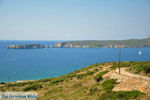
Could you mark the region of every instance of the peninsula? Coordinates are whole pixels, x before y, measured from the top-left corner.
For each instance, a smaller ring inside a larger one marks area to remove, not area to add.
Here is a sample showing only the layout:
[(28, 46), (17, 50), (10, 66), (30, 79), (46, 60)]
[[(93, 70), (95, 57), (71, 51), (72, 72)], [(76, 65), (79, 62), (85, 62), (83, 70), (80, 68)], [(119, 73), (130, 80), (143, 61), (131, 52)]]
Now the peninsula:
[(150, 47), (150, 43), (148, 41), (150, 40), (146, 39), (130, 39), (128, 40), (108, 40), (104, 41), (96, 40), (89, 40), (75, 41), (71, 41), (57, 42), (52, 45), (35, 44), (19, 45), (10, 45), (6, 47), (9, 49), (26, 49), (41, 48), (141, 48)]

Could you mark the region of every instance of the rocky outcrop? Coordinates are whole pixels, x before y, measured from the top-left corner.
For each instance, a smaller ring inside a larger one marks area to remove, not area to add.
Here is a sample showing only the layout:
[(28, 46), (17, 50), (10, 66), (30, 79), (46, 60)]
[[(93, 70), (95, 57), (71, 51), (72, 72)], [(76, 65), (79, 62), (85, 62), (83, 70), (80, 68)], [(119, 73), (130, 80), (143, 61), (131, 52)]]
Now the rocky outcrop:
[(59, 42), (54, 44), (56, 45), (53, 47), (60, 48), (90, 48), (90, 47), (85, 45), (81, 46), (77, 45), (74, 45), (70, 43), (64, 42)]
[(124, 45), (112, 44), (108, 46), (110, 47), (108, 48), (125, 48), (127, 46)]
[(57, 42), (59, 43), (55, 43), (55, 47), (57, 48), (61, 48), (65, 47), (66, 43), (64, 42)]

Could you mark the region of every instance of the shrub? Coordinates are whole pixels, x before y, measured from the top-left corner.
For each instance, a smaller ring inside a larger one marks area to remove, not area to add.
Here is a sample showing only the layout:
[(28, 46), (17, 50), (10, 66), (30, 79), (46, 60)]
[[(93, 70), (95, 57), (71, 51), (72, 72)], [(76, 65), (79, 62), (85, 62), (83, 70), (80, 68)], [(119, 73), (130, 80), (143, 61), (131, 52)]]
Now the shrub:
[(136, 66), (138, 65), (134, 66), (133, 68), (135, 71), (135, 73), (138, 73), (142, 71), (144, 69), (140, 66)]
[(63, 82), (65, 79), (65, 77), (56, 77), (58, 78), (53, 78), (51, 81), (51, 83), (56, 83), (56, 84), (60, 82)]
[(104, 79), (102, 77), (100, 74), (95, 74), (97, 75), (93, 78), (97, 81), (95, 82), (99, 82)]
[(94, 73), (98, 72), (98, 69), (97, 68), (93, 70)]
[(144, 95), (144, 93), (142, 93), (136, 90), (132, 91), (120, 91), (116, 92), (104, 93), (104, 94), (100, 96), (98, 100), (129, 100), (133, 99), (133, 100), (142, 95)]
[(116, 79), (110, 79), (105, 81), (101, 84), (105, 91), (111, 91), (114, 87), (114, 86), (116, 83)]
[(104, 71), (103, 71), (99, 73), (98, 74), (102, 76), (110, 71), (106, 70)]
[(98, 91), (99, 91), (97, 87), (94, 86), (90, 88), (89, 93), (91, 95), (92, 95)]
[(85, 77), (85, 74), (78, 74), (76, 77), (79, 79), (83, 79), (81, 78)]
[(6, 83), (4, 82), (0, 82), (0, 85), (4, 85)]
[(87, 71), (86, 73), (86, 77), (87, 75), (91, 75), (95, 73), (92, 71)]
[(101, 72), (100, 72), (97, 74), (96, 75), (94, 78), (97, 82), (99, 82), (104, 79), (101, 77), (108, 72), (110, 72), (106, 70)]
[(142, 93), (136, 90), (132, 90), (134, 91), (119, 91), (115, 93), (118, 99), (119, 98), (126, 98), (127, 100), (132, 98), (133, 99), (137, 98), (139, 95), (143, 95), (145, 93)]
[(27, 91), (32, 90), (36, 90), (43, 87), (41, 86), (43, 85), (38, 84), (35, 84), (31, 85), (27, 87), (26, 87), (22, 90)]
[(79, 79), (83, 79), (81, 78), (86, 77), (95, 73), (92, 71), (86, 71), (88, 72), (82, 74), (78, 74), (75, 76)]
[(76, 73), (72, 72), (73, 73), (70, 73), (66, 75), (63, 76), (67, 78), (69, 79), (73, 79), (71, 78), (76, 77)]
[(150, 66), (146, 65), (143, 67), (145, 73), (147, 74), (150, 73)]
[(46, 82), (51, 81), (51, 78), (47, 78), (49, 79), (40, 79), (39, 82)]
[(4, 88), (0, 88), (0, 92), (5, 92), (6, 90)]

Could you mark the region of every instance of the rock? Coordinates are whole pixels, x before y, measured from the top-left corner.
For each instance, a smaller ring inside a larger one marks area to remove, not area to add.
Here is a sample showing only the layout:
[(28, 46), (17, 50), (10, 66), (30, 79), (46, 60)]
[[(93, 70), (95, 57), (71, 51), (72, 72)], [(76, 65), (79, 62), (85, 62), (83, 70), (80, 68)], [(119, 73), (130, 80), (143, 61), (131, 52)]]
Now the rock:
[(66, 43), (60, 42), (56, 43), (55, 42), (55, 47), (58, 48), (63, 48), (64, 46), (65, 44), (66, 46)]

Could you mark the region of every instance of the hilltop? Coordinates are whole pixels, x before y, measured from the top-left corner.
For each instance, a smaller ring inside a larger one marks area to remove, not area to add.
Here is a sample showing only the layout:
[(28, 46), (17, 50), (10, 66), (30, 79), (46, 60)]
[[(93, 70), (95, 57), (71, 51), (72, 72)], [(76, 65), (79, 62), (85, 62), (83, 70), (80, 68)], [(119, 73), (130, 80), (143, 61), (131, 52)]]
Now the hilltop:
[(44, 79), (32, 81), (28, 81), (19, 83), (1, 83), (0, 91), (34, 91), (38, 92), (39, 100), (148, 100), (148, 96), (150, 93), (150, 61), (146, 61), (148, 62), (122, 62), (121, 65), (121, 74), (118, 73), (118, 67), (116, 62), (104, 63), (99, 63), (91, 65), (62, 76), (53, 78)]

